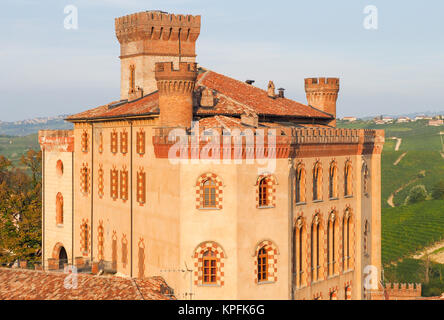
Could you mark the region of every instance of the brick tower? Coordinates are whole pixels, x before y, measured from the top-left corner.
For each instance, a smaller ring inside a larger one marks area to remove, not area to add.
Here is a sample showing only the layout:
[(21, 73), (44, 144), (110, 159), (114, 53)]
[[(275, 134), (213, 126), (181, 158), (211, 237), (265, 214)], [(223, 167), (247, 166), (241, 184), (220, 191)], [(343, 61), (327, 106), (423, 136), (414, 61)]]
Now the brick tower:
[[(338, 97), (339, 87), (339, 78), (305, 78), (305, 88), (307, 99), (308, 104), (325, 112), (332, 115), (336, 119), (336, 103)], [(329, 123), (329, 124), (336, 127), (336, 120), (334, 120)]]
[(156, 82), (154, 74), (155, 63), (172, 61), (177, 68), (179, 62), (195, 62), (196, 56), (195, 48), (196, 41), (200, 33), (201, 16), (177, 15), (156, 11), (146, 11), (118, 18), (115, 21), (116, 36), (121, 46), (120, 58), (121, 62), (121, 100), (137, 98), (157, 90)]
[(172, 62), (160, 62), (155, 64), (155, 78), (157, 82), (157, 86), (159, 91), (159, 98), (160, 120), (162, 126), (171, 127), (190, 127), (193, 116), (193, 93), (197, 75), (197, 63), (179, 62), (179, 69), (175, 69)]

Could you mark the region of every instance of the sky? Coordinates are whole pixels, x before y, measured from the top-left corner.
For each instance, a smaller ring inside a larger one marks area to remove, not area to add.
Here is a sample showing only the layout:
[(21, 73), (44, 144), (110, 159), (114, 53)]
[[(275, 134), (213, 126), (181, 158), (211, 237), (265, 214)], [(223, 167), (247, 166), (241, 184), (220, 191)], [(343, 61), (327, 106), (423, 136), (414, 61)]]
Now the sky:
[[(75, 113), (119, 99), (120, 76), (119, 45), (114, 32), (114, 18), (144, 10), (160, 10), (172, 13), (202, 15), (201, 33), (197, 43), (197, 62), (204, 67), (240, 80), (255, 79), (254, 85), (265, 89), (269, 80), (273, 80), (277, 88), (285, 88), (287, 97), (306, 104), (304, 78), (321, 76), (342, 78), (337, 107), (337, 116), (368, 116), (384, 114), (401, 114), (425, 111), (444, 111), (444, 0), (334, 0), (287, 1), (237, 0), (157, 0), (2, 0), (0, 14), (0, 121), (11, 121)], [(66, 15), (63, 8), (73, 4), (78, 10), (78, 29), (64, 29)], [(363, 24), (369, 15), (363, 11), (369, 5), (375, 6), (378, 14), (377, 29), (366, 29)]]

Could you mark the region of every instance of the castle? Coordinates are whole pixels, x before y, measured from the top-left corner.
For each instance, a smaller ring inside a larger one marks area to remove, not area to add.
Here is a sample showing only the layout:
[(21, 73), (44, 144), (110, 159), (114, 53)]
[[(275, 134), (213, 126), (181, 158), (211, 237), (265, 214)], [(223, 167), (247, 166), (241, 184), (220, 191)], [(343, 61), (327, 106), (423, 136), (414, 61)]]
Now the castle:
[(340, 86), (338, 78), (305, 78), (307, 105), (285, 98), (284, 89), (276, 89), (273, 80), (263, 89), (254, 86), (252, 81), (239, 81), (196, 65), (196, 42), (200, 34), (201, 16), (169, 14), (155, 10), (128, 15), (115, 20), (115, 28), (121, 51), (121, 91), (119, 100), (67, 117), (74, 125), (73, 131), (40, 131), (39, 139), (43, 153), (43, 262), (45, 269), (57, 269), (67, 263), (80, 266), (89, 263), (102, 265), (113, 272), (135, 278), (143, 278), (156, 275), (163, 277), (179, 299), (369, 299), (372, 295), (364, 286), (364, 268), (369, 265), (375, 266), (380, 280), (381, 260), (381, 227), (380, 206), (381, 153), (384, 142), (383, 130), (336, 129), (336, 103)]

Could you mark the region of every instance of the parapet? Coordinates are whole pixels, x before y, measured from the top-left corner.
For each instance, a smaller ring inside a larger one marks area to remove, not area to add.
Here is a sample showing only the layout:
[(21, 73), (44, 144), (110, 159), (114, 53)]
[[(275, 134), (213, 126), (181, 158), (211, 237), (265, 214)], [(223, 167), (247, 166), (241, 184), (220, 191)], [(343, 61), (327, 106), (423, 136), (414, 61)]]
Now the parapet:
[(158, 11), (145, 11), (121, 17), (115, 19), (115, 25), (116, 35), (120, 43), (125, 43), (144, 39), (157, 40), (178, 40), (180, 35), (180, 41), (188, 41), (195, 42), (200, 34), (201, 20), (201, 16), (181, 15), (170, 14)]
[(421, 284), (419, 283), (414, 284), (412, 283), (407, 284), (403, 283), (402, 284), (396, 283), (386, 283), (384, 291), (389, 300), (394, 300), (398, 299), (400, 300), (415, 299), (421, 297)]
[(174, 66), (172, 62), (159, 62), (155, 64), (155, 77), (157, 81), (170, 80), (178, 80), (191, 81), (195, 81), (197, 77), (197, 63), (179, 62), (179, 69), (174, 69)]
[(318, 78), (306, 78), (305, 81), (305, 86), (306, 90), (309, 89), (313, 89), (317, 90), (324, 89), (328, 89), (339, 90), (340, 80), (339, 78), (329, 78), (322, 77)]

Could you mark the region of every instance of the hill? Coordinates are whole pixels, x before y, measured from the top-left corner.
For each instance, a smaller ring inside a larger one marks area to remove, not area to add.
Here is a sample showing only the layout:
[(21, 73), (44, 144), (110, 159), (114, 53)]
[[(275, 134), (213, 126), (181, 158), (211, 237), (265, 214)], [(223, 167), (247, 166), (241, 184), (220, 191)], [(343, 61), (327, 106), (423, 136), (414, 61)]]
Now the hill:
[(40, 147), (38, 141), (38, 134), (33, 134), (27, 136), (19, 137), (0, 135), (0, 155), (4, 156), (13, 162), (14, 166), (19, 167), (21, 166), (20, 161), (22, 155), (26, 153), (29, 149), (40, 150)]
[(37, 118), (14, 122), (0, 122), (0, 135), (15, 136), (25, 136), (37, 133), (40, 130), (72, 129), (72, 124), (68, 122), (64, 121), (65, 116), (56, 116), (58, 117), (46, 118)]
[[(411, 189), (418, 185), (423, 185), (429, 194), (436, 183), (444, 178), (444, 160), (442, 155), (443, 147), (440, 134), (444, 127), (432, 127), (427, 125), (427, 121), (422, 121), (377, 125), (372, 121), (357, 121), (350, 124), (339, 120), (338, 127), (353, 128), (385, 129), (386, 140), (381, 159), (381, 184), (382, 210), (381, 214), (382, 224), (382, 261), (385, 280), (389, 282), (422, 282), (424, 296), (439, 295), (444, 291), (443, 271), (444, 235), (444, 201), (432, 200), (406, 205), (406, 200)], [(432, 246), (430, 257), (424, 253)]]

